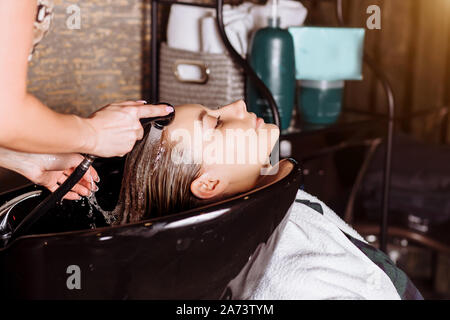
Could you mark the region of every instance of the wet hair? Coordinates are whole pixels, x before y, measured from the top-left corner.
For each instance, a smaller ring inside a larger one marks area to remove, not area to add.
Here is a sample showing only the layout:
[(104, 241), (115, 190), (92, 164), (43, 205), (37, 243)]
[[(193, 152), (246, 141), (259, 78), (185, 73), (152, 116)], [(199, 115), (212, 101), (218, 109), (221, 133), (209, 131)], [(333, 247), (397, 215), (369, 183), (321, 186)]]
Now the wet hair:
[(143, 140), (138, 141), (126, 160), (118, 205), (114, 211), (115, 220), (114, 224), (124, 224), (150, 218), (158, 217), (190, 209), (207, 203), (207, 201), (195, 197), (190, 190), (190, 184), (200, 175), (201, 164), (191, 163), (177, 163), (173, 157), (182, 158), (186, 151), (176, 146), (174, 142), (168, 141), (167, 131), (163, 130), (160, 142), (155, 144), (150, 138), (150, 130), (146, 130)]

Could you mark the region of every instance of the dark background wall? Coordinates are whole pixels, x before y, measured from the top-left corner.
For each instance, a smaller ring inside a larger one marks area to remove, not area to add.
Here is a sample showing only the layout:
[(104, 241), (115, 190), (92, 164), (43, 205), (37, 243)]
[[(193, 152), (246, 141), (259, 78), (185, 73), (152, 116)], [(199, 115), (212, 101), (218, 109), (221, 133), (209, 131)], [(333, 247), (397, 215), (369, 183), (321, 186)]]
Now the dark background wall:
[[(444, 0), (343, 0), (345, 19), (350, 27), (364, 27), (369, 16), (366, 12), (367, 6), (375, 4), (381, 8), (381, 30), (366, 30), (365, 48), (378, 64), (382, 66), (394, 88), (398, 115), (407, 115), (414, 112), (434, 107), (449, 105), (450, 96), (450, 71), (450, 49), (449, 45), (450, 35), (450, 1)], [(385, 97), (381, 87), (366, 66), (364, 70), (364, 82), (348, 82), (345, 100), (345, 105), (365, 110), (384, 112), (386, 108)], [(301, 2), (309, 9), (307, 24), (322, 25), (336, 25), (335, 8), (335, 0), (305, 0)], [(421, 117), (413, 121), (403, 121), (402, 128), (424, 138), (435, 126), (434, 119)]]

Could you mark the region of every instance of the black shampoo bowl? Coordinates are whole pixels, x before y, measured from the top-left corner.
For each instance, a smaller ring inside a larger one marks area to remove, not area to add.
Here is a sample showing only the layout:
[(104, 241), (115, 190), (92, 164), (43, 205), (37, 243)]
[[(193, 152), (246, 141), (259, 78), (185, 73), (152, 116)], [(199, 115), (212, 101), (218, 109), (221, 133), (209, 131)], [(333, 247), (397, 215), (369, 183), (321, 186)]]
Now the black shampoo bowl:
[[(80, 224), (73, 230), (66, 228), (46, 230), (42, 225), (57, 221), (61, 216), (83, 218), (87, 206), (80, 207), (80, 202), (69, 202), (54, 209), (56, 215), (41, 223), (41, 227), (28, 235), (20, 237), (0, 250), (1, 295), (6, 298), (49, 299), (216, 299), (221, 298), (228, 283), (235, 278), (252, 257), (257, 247), (266, 242), (285, 216), (294, 199), (301, 182), (301, 171), (298, 163), (290, 159), (284, 161), (277, 179), (248, 193), (208, 206), (164, 217), (121, 226), (89, 228)], [(26, 189), (0, 195), (0, 204), (30, 190)], [(80, 288), (73, 287), (79, 274)], [(28, 200), (35, 205), (40, 197), (35, 197)], [(105, 172), (101, 172), (102, 177), (107, 176)]]

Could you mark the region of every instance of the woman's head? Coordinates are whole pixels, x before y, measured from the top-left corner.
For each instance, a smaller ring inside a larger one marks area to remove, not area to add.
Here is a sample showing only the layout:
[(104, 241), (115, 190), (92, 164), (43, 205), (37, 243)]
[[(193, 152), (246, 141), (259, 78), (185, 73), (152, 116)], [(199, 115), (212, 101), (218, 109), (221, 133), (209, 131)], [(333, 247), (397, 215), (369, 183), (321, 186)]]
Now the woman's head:
[(137, 221), (143, 219), (181, 211), (247, 191), (254, 187), (261, 175), (261, 169), (267, 165), (269, 156), (279, 136), (279, 129), (274, 124), (266, 124), (252, 113), (247, 112), (244, 101), (238, 101), (213, 111), (201, 105), (192, 104), (177, 106), (174, 121), (164, 129), (160, 143), (152, 143), (147, 135), (137, 143), (127, 159), (121, 194), (121, 223)]

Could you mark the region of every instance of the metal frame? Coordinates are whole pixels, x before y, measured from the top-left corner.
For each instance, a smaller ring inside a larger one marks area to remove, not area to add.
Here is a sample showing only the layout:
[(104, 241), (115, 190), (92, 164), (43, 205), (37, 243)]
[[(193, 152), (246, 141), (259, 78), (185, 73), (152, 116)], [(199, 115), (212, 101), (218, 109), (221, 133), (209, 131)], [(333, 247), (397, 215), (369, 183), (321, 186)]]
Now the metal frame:
[[(153, 101), (158, 101), (159, 95), (159, 53), (158, 30), (158, 16), (159, 4), (181, 4), (216, 9), (216, 20), (220, 35), (228, 52), (235, 63), (241, 67), (250, 78), (263, 97), (267, 100), (272, 111), (275, 124), (280, 128), (280, 119), (278, 109), (275, 101), (270, 91), (261, 79), (257, 75), (248, 62), (237, 53), (230, 43), (225, 31), (223, 21), (223, 0), (216, 0), (215, 5), (172, 0), (151, 0), (151, 71), (151, 97)], [(392, 153), (392, 147), (394, 128), (395, 102), (392, 88), (388, 80), (384, 74), (370, 58), (367, 54), (364, 54), (364, 60), (381, 82), (386, 93), (388, 105), (387, 138), (387, 146), (385, 160), (385, 166), (383, 188), (382, 217), (380, 224), (381, 235), (380, 236), (380, 249), (386, 252), (387, 244), (387, 238), (388, 216), (390, 188)], [(336, 0), (336, 13), (340, 25), (345, 25), (343, 17), (342, 0)]]
[[(392, 87), (386, 76), (366, 52), (364, 52), (364, 61), (372, 71), (377, 79), (381, 82), (386, 95), (388, 109), (387, 124), (387, 137), (386, 142), (387, 144), (385, 156), (385, 167), (383, 179), (382, 215), (380, 223), (380, 249), (385, 252), (387, 251), (388, 220), (389, 208), (389, 200), (391, 181), (392, 148), (394, 131), (395, 115), (395, 99)], [(336, 0), (336, 16), (340, 26), (345, 26), (345, 23), (343, 15), (343, 0)]]

